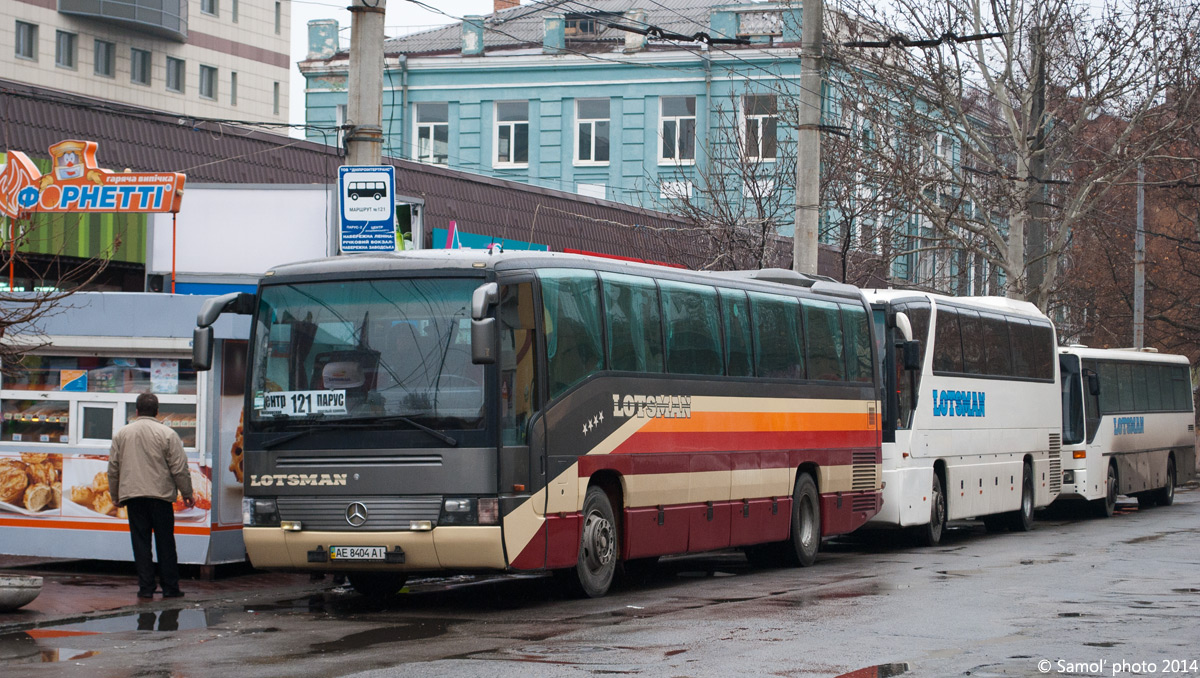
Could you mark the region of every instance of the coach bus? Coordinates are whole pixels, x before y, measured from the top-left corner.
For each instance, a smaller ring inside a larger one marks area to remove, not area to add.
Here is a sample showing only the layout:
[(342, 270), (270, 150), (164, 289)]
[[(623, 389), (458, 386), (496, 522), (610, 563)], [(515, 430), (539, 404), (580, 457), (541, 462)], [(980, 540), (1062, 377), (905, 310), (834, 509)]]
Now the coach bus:
[[(1055, 333), (1052, 323), (1031, 304), (998, 297), (952, 297), (902, 290), (867, 290), (884, 369), (883, 436), (883, 506), (867, 527), (908, 528), (925, 545), (939, 544), (948, 520), (981, 518), (989, 530), (1031, 530), (1035, 508), (1048, 506), (1059, 494), (1061, 482), (1061, 427)], [(914, 338), (904, 342), (900, 330)]]
[(353, 255), (278, 267), (263, 276), (256, 294), (239, 293), (213, 299), (199, 316), (194, 347), (198, 370), (211, 363), (210, 326), (223, 311), (253, 315), (243, 439), (245, 468), (244, 539), (251, 562), (261, 568), (345, 573), (356, 590), (368, 595), (391, 595), (412, 572), (557, 570), (586, 596), (603, 596), (622, 562), (634, 567), (658, 556), (742, 546), (753, 560), (812, 564), (823, 537), (854, 531), (880, 507), (880, 438), (878, 369), (866, 302), (859, 289), (778, 270), (715, 274), (561, 253), (442, 250), (382, 255)]
[(1185, 356), (1161, 354), (1151, 349), (1097, 349), (1076, 345), (1058, 349), (1062, 380), (1063, 444), (1063, 501), (1089, 501), (1099, 516), (1112, 516), (1118, 494), (1136, 497), (1141, 508), (1173, 504), (1175, 486), (1195, 478), (1196, 458), (1195, 423), (1189, 361)]

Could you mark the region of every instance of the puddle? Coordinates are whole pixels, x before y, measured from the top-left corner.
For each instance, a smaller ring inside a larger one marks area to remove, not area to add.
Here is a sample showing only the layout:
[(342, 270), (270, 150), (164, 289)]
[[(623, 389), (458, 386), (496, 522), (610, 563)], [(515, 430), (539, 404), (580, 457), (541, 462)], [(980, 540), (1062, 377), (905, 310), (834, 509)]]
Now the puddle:
[(69, 648), (72, 638), (133, 631), (172, 632), (206, 628), (217, 621), (213, 612), (202, 609), (167, 609), (156, 611), (148, 611), (95, 619), (69, 624), (39, 628), (21, 632), (0, 635), (0, 663), (11, 663), (62, 662), (82, 659), (96, 655), (97, 651)]
[(376, 645), (426, 639), (444, 635), (448, 629), (448, 623), (441, 621), (430, 621), (373, 629), (348, 635), (337, 640), (310, 645), (310, 654), (334, 653), (356, 651)]
[(1155, 535), (1148, 535), (1124, 541), (1125, 544), (1137, 544), (1144, 543), (1161, 539), (1166, 535), (1162, 534), (1157, 534)]
[(898, 663), (891, 663), (862, 668), (848, 673), (842, 674), (835, 678), (890, 678), (907, 674), (910, 668), (907, 663), (902, 662)]
[[(62, 643), (62, 639), (93, 634), (77, 634), (45, 636), (34, 631), (23, 632), (0, 635), (0, 664), (55, 663), (85, 659), (99, 654), (97, 650), (74, 649), (63, 646), (50, 646)], [(52, 642), (42, 641), (42, 637), (53, 638)]]

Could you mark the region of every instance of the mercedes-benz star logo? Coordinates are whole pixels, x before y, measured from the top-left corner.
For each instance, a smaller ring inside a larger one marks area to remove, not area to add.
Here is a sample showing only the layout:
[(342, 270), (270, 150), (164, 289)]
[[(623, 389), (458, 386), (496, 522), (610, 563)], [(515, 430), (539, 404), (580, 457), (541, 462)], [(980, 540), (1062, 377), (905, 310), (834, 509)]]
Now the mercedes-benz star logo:
[(345, 514), (345, 518), (348, 524), (354, 527), (360, 527), (367, 521), (369, 513), (367, 507), (362, 502), (353, 502), (346, 507)]

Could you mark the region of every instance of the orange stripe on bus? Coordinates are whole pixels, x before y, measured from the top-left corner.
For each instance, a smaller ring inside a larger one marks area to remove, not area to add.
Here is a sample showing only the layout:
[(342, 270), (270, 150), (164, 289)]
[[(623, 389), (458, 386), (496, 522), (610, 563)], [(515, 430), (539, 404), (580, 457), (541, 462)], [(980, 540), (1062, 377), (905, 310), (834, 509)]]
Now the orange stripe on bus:
[(730, 432), (751, 431), (774, 432), (799, 431), (852, 431), (873, 430), (877, 427), (871, 423), (867, 413), (780, 413), (706, 412), (693, 412), (690, 418), (664, 418), (650, 420), (640, 431), (650, 433), (711, 432)]

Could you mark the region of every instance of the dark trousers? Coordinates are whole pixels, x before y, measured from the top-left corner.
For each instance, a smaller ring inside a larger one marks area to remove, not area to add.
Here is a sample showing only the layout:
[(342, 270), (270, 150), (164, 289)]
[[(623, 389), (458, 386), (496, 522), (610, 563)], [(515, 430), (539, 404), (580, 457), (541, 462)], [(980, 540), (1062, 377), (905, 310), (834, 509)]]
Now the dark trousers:
[(164, 595), (179, 592), (179, 573), (174, 535), (174, 513), (172, 504), (164, 500), (146, 497), (137, 497), (126, 500), (125, 505), (127, 511), (132, 545), (138, 577), (140, 594), (147, 595), (153, 593), (156, 587), (154, 562), (152, 557), (151, 542), (152, 532), (158, 557), (159, 577)]

